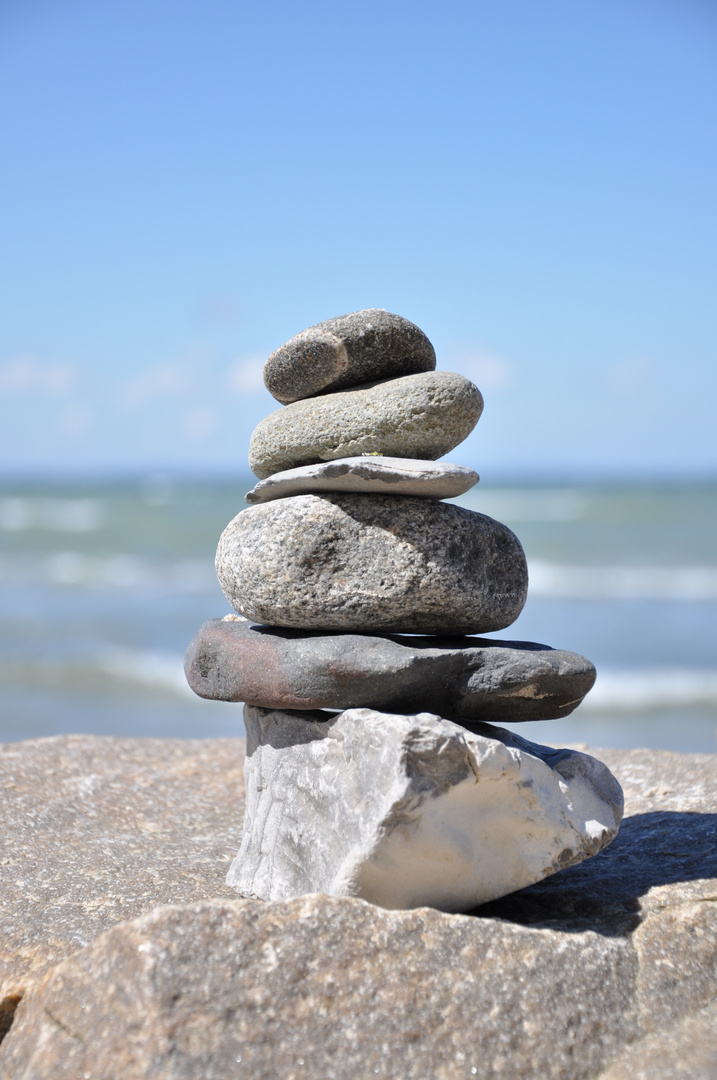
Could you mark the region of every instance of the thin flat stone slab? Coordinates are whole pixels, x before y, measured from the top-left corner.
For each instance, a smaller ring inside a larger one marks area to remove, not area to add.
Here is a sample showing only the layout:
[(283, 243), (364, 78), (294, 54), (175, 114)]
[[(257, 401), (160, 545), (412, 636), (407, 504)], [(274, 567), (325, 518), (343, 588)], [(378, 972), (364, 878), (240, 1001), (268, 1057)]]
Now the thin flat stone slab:
[(366, 455), (341, 459), (282, 471), (259, 482), (244, 498), (251, 504), (266, 502), (292, 495), (327, 492), (345, 492), (410, 495), (438, 499), (450, 498), (463, 494), (480, 481), (475, 471), (464, 466), (413, 459)]
[(483, 408), (483, 398), (473, 383), (457, 373), (432, 371), (388, 380), (294, 403), (272, 413), (258, 424), (250, 439), (249, 464), (256, 477), (264, 479), (279, 471), (326, 461), (372, 453), (407, 458), (437, 459), (450, 452), (468, 436), (477, 423)]
[(201, 697), (281, 709), (344, 709), (363, 706), (389, 712), (433, 712), (458, 722), (509, 722), (552, 719), (571, 714), (594, 684), (595, 670), (590, 661), (578, 654), (528, 642), (515, 642), (466, 637), (453, 639), (409, 636), (327, 635), (268, 627), (230, 616), (205, 622), (189, 646), (184, 667), (190, 687)]
[(521, 543), (507, 527), (490, 518), (447, 503), (404, 496), (329, 494), (295, 496), (248, 508), (236, 516), (220, 537), (216, 559), (217, 576), (227, 599), (238, 613), (258, 623), (282, 627), (370, 633), (471, 634), (503, 629), (518, 617), (527, 596), (527, 567)]
[(265, 363), (263, 375), (266, 387), (276, 399), (285, 404), (322, 393), (341, 389), (372, 381), (434, 370), (436, 363), (435, 351), (425, 334), (408, 320), (381, 309), (366, 309), (327, 320), (302, 331), (274, 352)]
[(406, 909), (428, 905), (446, 911), (465, 911), (519, 889), (596, 854), (615, 838), (623, 813), (622, 789), (605, 765), (584, 753), (543, 747), (487, 724), (471, 732), (445, 719), (426, 712), (408, 716), (357, 708), (335, 715), (244, 707), (247, 749), (245, 770), (246, 804), (243, 841), (226, 881), (243, 896), (273, 901), (321, 891), (332, 896), (356, 896), (390, 909)]
[[(17, 991), (6, 1016), (35, 974), (65, 958), (20, 1004), (0, 1054), (2, 1080), (72, 1080), (89, 1072), (93, 1080), (231, 1080), (310, 1076), (315, 1080), (370, 1076), (449, 1080), (484, 1076), (494, 1080), (597, 1080), (611, 1067), (610, 1079), (713, 1080), (717, 927), (717, 756), (649, 750), (596, 750), (624, 786), (626, 815), (615, 842), (595, 857), (464, 916), (430, 910), (388, 911), (359, 900), (318, 895), (271, 903), (240, 900), (220, 882), (228, 843), (237, 838), (242, 740), (209, 740), (187, 744), (182, 767), (173, 748), (182, 741), (83, 737), (12, 744), (0, 751), (0, 780), (4, 795), (4, 857), (0, 927), (5, 983)], [(74, 829), (81, 829), (75, 874), (62, 872)], [(134, 829), (152, 802), (162, 830)], [(58, 868), (62, 876), (57, 893), (49, 896), (42, 883)], [(70, 804), (53, 830), (50, 814), (58, 799)], [(139, 851), (121, 847), (129, 833), (143, 839)], [(132, 918), (109, 930), (117, 896), (116, 916)], [(70, 956), (103, 928), (103, 937)], [(53, 755), (40, 753), (40, 743), (57, 747)], [(145, 846), (151, 874), (140, 868)], [(165, 906), (174, 891), (178, 906)]]

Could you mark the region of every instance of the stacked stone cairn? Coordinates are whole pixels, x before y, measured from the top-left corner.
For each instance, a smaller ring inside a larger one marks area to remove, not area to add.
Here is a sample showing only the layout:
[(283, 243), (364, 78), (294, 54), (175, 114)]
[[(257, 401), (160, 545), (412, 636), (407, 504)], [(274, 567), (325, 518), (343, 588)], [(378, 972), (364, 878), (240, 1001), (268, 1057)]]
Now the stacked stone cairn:
[(469, 636), (504, 629), (517, 618), (525, 602), (528, 582), (525, 556), (516, 535), (492, 518), (441, 500), (467, 492), (480, 478), (470, 468), (435, 461), (463, 442), (479, 419), (484, 403), (476, 386), (461, 375), (436, 370), (434, 347), (416, 325), (383, 310), (370, 309), (328, 320), (298, 334), (269, 357), (263, 370), (266, 386), (283, 407), (267, 416), (251, 434), (250, 466), (260, 481), (245, 498), (251, 505), (230, 521), (219, 542), (215, 568), (223, 591), (237, 613), (204, 623), (188, 649), (186, 671), (191, 688), (202, 697), (243, 702), (247, 738), (245, 822), (242, 845), (226, 879), (242, 896), (271, 900), (311, 893), (360, 897), (387, 908), (433, 907), (458, 913), (509, 893), (600, 852), (617, 834), (622, 814), (622, 789), (604, 764), (583, 753), (536, 745), (494, 725), (569, 715), (594, 684), (594, 666), (582, 656), (538, 644)]

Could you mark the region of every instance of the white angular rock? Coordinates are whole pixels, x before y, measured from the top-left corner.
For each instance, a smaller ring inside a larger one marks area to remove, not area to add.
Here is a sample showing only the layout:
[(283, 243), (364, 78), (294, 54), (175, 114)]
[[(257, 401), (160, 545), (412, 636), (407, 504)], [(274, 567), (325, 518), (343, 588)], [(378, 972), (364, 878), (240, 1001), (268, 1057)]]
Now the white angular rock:
[(539, 746), (486, 723), (477, 734), (432, 714), (394, 715), (367, 709), (351, 709), (337, 715), (244, 707), (248, 752), (245, 767), (246, 809), (243, 842), (226, 881), (244, 897), (272, 900), (319, 892), (335, 896), (357, 896), (391, 910), (428, 906), (460, 913), (524, 887), (596, 854), (615, 837), (622, 817), (622, 789), (605, 765), (584, 753)]
[(478, 483), (479, 477), (475, 471), (464, 466), (427, 460), (366, 455), (350, 457), (281, 471), (258, 483), (245, 497), (247, 502), (254, 504), (294, 495), (327, 491), (387, 494), (399, 494), (441, 499), (455, 497), (464, 493)]

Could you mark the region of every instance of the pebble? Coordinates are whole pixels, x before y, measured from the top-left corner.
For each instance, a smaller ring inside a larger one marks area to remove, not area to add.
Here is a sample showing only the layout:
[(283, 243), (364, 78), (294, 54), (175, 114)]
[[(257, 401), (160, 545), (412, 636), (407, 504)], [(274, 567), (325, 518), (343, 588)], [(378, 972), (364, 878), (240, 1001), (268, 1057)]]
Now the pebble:
[(277, 472), (326, 461), (375, 453), (389, 456), (435, 460), (450, 452), (468, 436), (477, 423), (483, 408), (483, 399), (475, 385), (463, 376), (448, 372), (427, 372), (384, 381), (370, 386), (299, 401), (273, 412), (258, 424), (251, 436), (248, 463), (256, 476), (263, 480)]
[(390, 712), (434, 712), (458, 722), (510, 722), (544, 720), (566, 716), (576, 708), (595, 682), (595, 666), (579, 654), (528, 642), (516, 642), (466, 637), (449, 638), (315, 633), (264, 626), (235, 618), (231, 621), (216, 619), (204, 623), (189, 647), (185, 663), (186, 678), (197, 695), (210, 699), (241, 702), (274, 709), (309, 709), (367, 707)]
[(436, 365), (435, 351), (425, 334), (408, 320), (381, 309), (367, 309), (324, 321), (301, 332), (270, 355), (264, 366), (264, 379), (266, 387), (275, 398), (285, 404), (326, 392), (337, 390), (376, 380), (434, 370)]
[(219, 541), (216, 564), (220, 585), (236, 612), (250, 619), (273, 626), (369, 633), (471, 634), (499, 630), (514, 622), (523, 607), (527, 591), (527, 565), (519, 540), (506, 526), (486, 516), (443, 502), (406, 496), (343, 494), (295, 496), (253, 506), (241, 512), (226, 528)]

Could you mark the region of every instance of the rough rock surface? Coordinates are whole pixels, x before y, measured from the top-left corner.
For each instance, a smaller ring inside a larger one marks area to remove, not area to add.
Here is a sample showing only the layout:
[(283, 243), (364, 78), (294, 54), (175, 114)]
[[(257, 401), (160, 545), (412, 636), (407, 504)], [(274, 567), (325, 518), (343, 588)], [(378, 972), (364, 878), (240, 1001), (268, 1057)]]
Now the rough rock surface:
[(372, 453), (407, 458), (435, 459), (443, 456), (460, 444), (475, 427), (483, 408), (483, 399), (475, 385), (463, 376), (449, 372), (425, 372), (300, 401), (273, 412), (258, 424), (251, 436), (248, 463), (257, 477), (263, 479), (279, 471), (320, 462)]
[(324, 321), (301, 332), (271, 354), (264, 366), (264, 380), (268, 390), (276, 399), (285, 404), (324, 392), (336, 390), (375, 380), (435, 370), (436, 359), (433, 347), (423, 332), (408, 320), (381, 309), (366, 309)]
[(180, 903), (233, 894), (223, 882), (240, 840), (243, 799), (244, 739), (182, 740), (67, 736), (0, 745), (0, 789), (3, 793), (0, 916), (0, 1003), (19, 994), (46, 969), (83, 946), (111, 926), (164, 903)]
[(264, 626), (231, 616), (205, 622), (189, 646), (185, 663), (188, 683), (199, 696), (281, 709), (309, 709), (365, 707), (404, 713), (427, 711), (461, 722), (479, 721), (500, 723), (555, 718), (571, 714), (595, 682), (595, 670), (590, 661), (578, 654), (533, 643), (471, 638), (382, 637), (365, 635), (322, 635)]
[(333, 494), (296, 496), (244, 509), (226, 528), (219, 541), (215, 566), (221, 587), (237, 613), (271, 626), (361, 632), (448, 634), (482, 633), (505, 628), (519, 616), (527, 594), (527, 566), (520, 542), (508, 528), (490, 518), (447, 503), (404, 496)]
[[(0, 1073), (5, 1080), (64, 1080), (90, 1073), (92, 1080), (226, 1080), (312, 1077), (321, 1080), (377, 1075), (405, 1080), (490, 1078), (497, 1080), (627, 1080), (626, 1063), (634, 1080), (713, 1080), (717, 924), (717, 757), (653, 751), (598, 751), (625, 788), (626, 816), (615, 842), (594, 858), (465, 916), (430, 911), (389, 912), (357, 900), (314, 897), (271, 903), (224, 900), (165, 908), (114, 929), (53, 971), (42, 989), (21, 1003), (11, 1033), (0, 1048)], [(106, 757), (91, 759), (96, 770), (121, 757), (126, 778), (145, 775), (147, 741), (79, 738), (61, 741), (60, 774), (42, 770), (35, 743), (13, 745), (12, 776), (22, 781), (5, 789), (5, 810), (18, 852), (39, 843), (43, 865), (31, 864), (24, 889), (4, 893), (0, 914), (0, 941), (23, 919), (39, 873), (66, 854), (49, 828), (35, 835), (35, 810), (45, 807), (43, 787), (69, 798), (71, 776), (85, 776), (86, 744), (107, 745)], [(73, 823), (88, 818), (82, 837), (92, 847), (83, 873), (65, 876), (63, 894), (40, 905), (49, 941), (57, 910), (72, 915), (76, 943), (92, 939), (104, 890), (131, 897), (132, 874), (101, 864), (102, 844), (112, 851), (124, 819), (116, 814), (92, 816), (96, 798), (102, 806), (103, 788), (75, 785)], [(161, 825), (162, 802), (185, 798), (191, 835), (211, 845), (237, 828), (237, 804), (217, 789), (237, 745), (215, 740), (184, 776), (173, 753), (155, 753), (152, 768), (161, 794), (154, 807)], [(187, 839), (181, 812), (174, 837), (159, 835), (155, 879), (144, 878), (158, 904), (192, 873), (193, 859), (161, 862), (160, 847), (180, 851)], [(129, 782), (126, 814), (130, 820), (137, 789)], [(142, 799), (151, 799), (152, 784), (139, 788)]]
[(500, 728), (482, 724), (474, 733), (428, 712), (405, 716), (358, 708), (337, 715), (244, 708), (247, 736), (245, 825), (241, 848), (226, 881), (243, 896), (267, 900), (285, 899), (309, 893), (359, 897), (393, 910), (429, 905), (445, 911), (464, 911), (512, 892), (592, 856), (613, 841), (622, 818), (623, 802), (620, 786), (603, 763), (577, 751), (558, 751), (526, 741)]
[(245, 497), (249, 504), (261, 503), (288, 496), (326, 491), (408, 495), (441, 499), (455, 497), (466, 492), (480, 481), (478, 474), (465, 466), (405, 458), (361, 456), (342, 459), (281, 471), (258, 483)]

